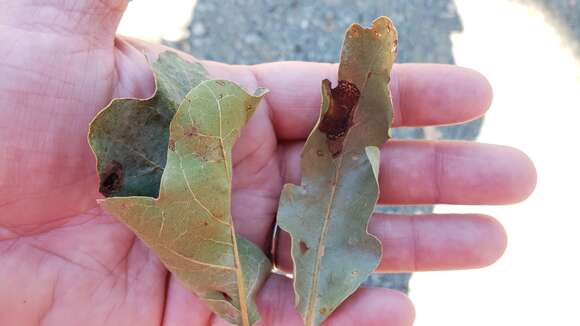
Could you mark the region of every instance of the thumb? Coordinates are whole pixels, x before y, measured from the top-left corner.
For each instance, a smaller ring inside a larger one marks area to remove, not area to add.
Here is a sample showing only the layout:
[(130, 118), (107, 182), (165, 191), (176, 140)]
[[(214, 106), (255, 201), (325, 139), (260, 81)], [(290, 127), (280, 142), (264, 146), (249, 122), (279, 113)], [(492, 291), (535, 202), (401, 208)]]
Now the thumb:
[(128, 0), (24, 0), (9, 0), (0, 2), (0, 21), (3, 25), (26, 30), (30, 32), (49, 32), (66, 36), (84, 36), (87, 40), (100, 42), (105, 41), (112, 42), (119, 22), (127, 6)]

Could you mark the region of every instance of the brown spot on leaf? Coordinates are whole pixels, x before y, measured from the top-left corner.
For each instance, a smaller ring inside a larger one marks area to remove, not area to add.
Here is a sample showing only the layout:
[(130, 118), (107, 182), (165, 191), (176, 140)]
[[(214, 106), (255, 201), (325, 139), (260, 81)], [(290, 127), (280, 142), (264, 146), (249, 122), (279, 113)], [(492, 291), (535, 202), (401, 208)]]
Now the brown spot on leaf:
[(119, 190), (123, 182), (124, 173), (122, 164), (114, 160), (112, 160), (107, 163), (105, 167), (100, 174), (100, 183), (99, 192), (107, 197)]
[(203, 161), (214, 161), (223, 160), (222, 151), (220, 145), (219, 140), (213, 139), (208, 139), (204, 137), (191, 138), (193, 139), (185, 145), (185, 149), (193, 154)]
[(302, 240), (300, 240), (299, 245), (300, 251), (303, 256), (309, 249), (309, 248), (306, 243)]
[(217, 84), (220, 86), (223, 86), (221, 87), (225, 86), (225, 82), (222, 80), (217, 80), (216, 83)]
[(327, 141), (327, 145), (329, 150), (332, 155), (333, 158), (337, 156), (342, 152), (343, 138), (342, 136), (341, 138), (337, 139), (328, 139)]
[(386, 22), (385, 26), (388, 32), (391, 32), (394, 28), (394, 26), (391, 20), (389, 18)]
[(359, 37), (363, 28), (360, 25), (356, 24), (352, 24), (348, 30), (348, 38), (355, 38)]
[(325, 307), (321, 307), (319, 311), (321, 315), (326, 316), (328, 313), (328, 309)]
[(175, 147), (176, 145), (175, 140), (171, 139), (169, 141), (169, 148), (171, 151), (175, 151)]
[(192, 137), (197, 134), (197, 128), (196, 128), (193, 126), (184, 130), (184, 136), (188, 137)]
[(224, 298), (224, 300), (229, 301), (227, 302), (232, 303), (232, 299), (228, 294), (224, 292), (220, 292)]
[(196, 126), (191, 126), (183, 130), (183, 136), (190, 138), (187, 142), (183, 142), (182, 149), (194, 154), (204, 161), (211, 161), (218, 160), (222, 159), (221, 155), (222, 153), (219, 141), (211, 138), (206, 135), (201, 134)]
[(319, 127), (320, 131), (326, 134), (329, 151), (332, 153), (333, 157), (339, 154), (342, 150), (343, 141), (345, 136), (352, 124), (353, 113), (360, 97), (360, 92), (355, 84), (345, 80), (339, 80), (337, 87), (331, 89), (331, 97), (328, 109), (324, 115)]

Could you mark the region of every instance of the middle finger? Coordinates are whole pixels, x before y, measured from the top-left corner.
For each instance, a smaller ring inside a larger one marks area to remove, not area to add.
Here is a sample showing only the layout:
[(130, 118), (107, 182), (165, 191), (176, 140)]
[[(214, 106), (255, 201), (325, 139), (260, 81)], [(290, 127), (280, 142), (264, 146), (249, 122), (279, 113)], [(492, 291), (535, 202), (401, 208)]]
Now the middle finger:
[[(455, 204), (470, 205), (477, 204), (486, 205), (509, 204), (521, 201), (528, 197), (533, 190), (536, 180), (536, 172), (532, 162), (524, 153), (511, 147), (460, 141), (411, 141), (391, 140), (381, 148), (380, 172), (379, 178), (380, 190), (379, 203), (388, 204)], [(300, 184), (300, 155), (303, 145), (302, 141), (284, 144), (280, 150), (282, 155), (281, 160), (285, 164), (282, 169), (286, 183)]]
[[(411, 215), (394, 215), (374, 214), (369, 226), (369, 232), (379, 239), (383, 248), (383, 253), (376, 272), (401, 272), (466, 269), (483, 267), (491, 264), (501, 257), (505, 249), (507, 241), (504, 229), (496, 220), (488, 216), (477, 214), (433, 214)], [(292, 272), (292, 263), (290, 251), (290, 236), (285, 232), (281, 232), (278, 239), (276, 261), (278, 268), (287, 272)]]

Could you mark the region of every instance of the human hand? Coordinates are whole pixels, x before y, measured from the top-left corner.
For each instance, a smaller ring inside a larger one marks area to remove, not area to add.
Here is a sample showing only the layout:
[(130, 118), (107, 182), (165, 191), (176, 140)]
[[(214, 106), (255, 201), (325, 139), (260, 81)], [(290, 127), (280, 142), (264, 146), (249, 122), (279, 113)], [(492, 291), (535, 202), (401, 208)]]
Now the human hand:
[[(148, 97), (154, 90), (153, 78), (142, 52), (153, 57), (164, 48), (135, 40), (115, 37), (115, 29), (126, 5), (126, 0), (28, 0), (0, 2), (0, 325), (104, 325), (217, 325), (226, 324), (177, 283), (150, 251), (124, 226), (96, 206), (98, 183), (94, 159), (86, 140), (88, 123), (113, 97)], [(235, 145), (232, 209), (238, 232), (266, 250), (271, 238), (271, 228), (283, 183), (299, 181), (299, 156), (302, 145), (318, 116), (321, 79), (335, 80), (337, 65), (293, 62), (246, 66), (231, 66), (213, 62), (203, 62), (212, 77), (234, 80), (250, 90), (260, 85), (271, 90)], [(535, 169), (526, 155), (508, 147), (462, 142), (392, 141), (382, 148), (380, 184), (382, 204), (511, 204), (527, 198), (535, 184)], [(399, 216), (375, 215), (369, 229), (386, 247), (378, 272), (439, 270), (482, 267), (492, 263), (502, 255), (507, 241), (501, 225), (492, 218), (476, 214)], [(397, 65), (391, 83), (395, 108), (394, 126), (419, 126), (458, 123), (483, 115), (491, 102), (491, 90), (485, 78), (470, 70), (442, 65)], [(327, 325), (412, 325), (414, 310), (407, 297), (393, 290), (360, 288), (328, 320)], [(294, 310), (291, 281), (273, 274), (257, 298), (263, 325), (300, 325), (300, 318)], [(291, 270), (288, 237), (281, 237), (278, 257), (281, 268)]]

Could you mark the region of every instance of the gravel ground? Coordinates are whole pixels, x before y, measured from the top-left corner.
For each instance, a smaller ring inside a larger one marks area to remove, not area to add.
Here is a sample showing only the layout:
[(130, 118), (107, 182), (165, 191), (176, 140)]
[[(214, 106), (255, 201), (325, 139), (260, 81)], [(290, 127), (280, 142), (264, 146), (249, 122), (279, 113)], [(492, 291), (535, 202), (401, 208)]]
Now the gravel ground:
[(354, 21), (368, 26), (375, 17), (382, 15), (388, 15), (395, 21), (400, 33), (399, 52), (399, 62), (419, 61), (453, 63), (449, 37), (450, 32), (461, 30), (461, 25), (454, 6), (449, 0), (427, 1), (376, 1), (336, 0), (314, 1), (242, 0), (215, 1), (211, 0), (200, 0), (194, 13), (193, 21), (190, 28), (192, 37), (179, 45), (200, 57), (231, 63), (243, 63), (248, 64), (282, 60), (298, 60), (332, 62), (337, 60), (344, 31)]
[(550, 23), (554, 24), (565, 37), (574, 51), (577, 57), (580, 57), (580, 0), (515, 0), (522, 3), (535, 6), (542, 10)]

